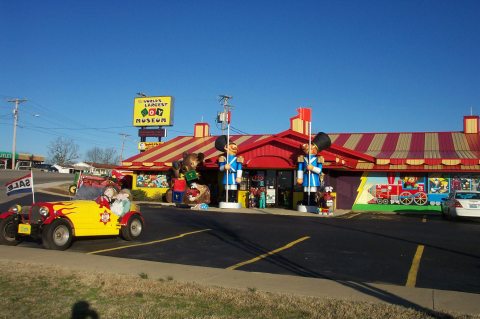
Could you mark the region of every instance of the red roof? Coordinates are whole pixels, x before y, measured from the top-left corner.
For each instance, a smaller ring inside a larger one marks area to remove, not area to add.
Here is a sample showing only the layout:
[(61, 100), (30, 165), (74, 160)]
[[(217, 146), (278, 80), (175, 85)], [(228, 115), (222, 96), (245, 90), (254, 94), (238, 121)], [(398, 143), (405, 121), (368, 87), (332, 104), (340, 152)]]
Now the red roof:
[[(320, 153), (326, 158), (325, 168), (355, 170), (364, 171), (368, 170), (381, 171), (480, 171), (480, 134), (466, 134), (462, 132), (417, 132), (413, 133), (335, 133), (329, 134), (333, 145)], [(300, 155), (300, 145), (308, 141), (307, 136), (290, 130), (273, 135), (232, 135), (230, 139), (239, 146), (239, 155), (244, 156), (246, 167), (255, 168), (267, 167), (292, 168), (296, 166), (296, 156)], [(134, 170), (167, 170), (174, 161), (181, 159), (184, 152), (205, 153), (205, 167), (216, 167), (216, 160), (221, 153), (215, 149), (214, 142), (217, 136), (202, 137), (184, 136), (179, 136), (152, 149), (134, 156), (122, 162), (122, 167)]]

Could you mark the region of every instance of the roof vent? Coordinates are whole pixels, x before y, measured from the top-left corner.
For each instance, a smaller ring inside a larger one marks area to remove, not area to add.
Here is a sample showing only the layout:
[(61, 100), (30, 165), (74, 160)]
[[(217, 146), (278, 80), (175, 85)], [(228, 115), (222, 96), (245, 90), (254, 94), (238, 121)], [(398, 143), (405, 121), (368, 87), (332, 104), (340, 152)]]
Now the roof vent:
[(205, 137), (209, 137), (210, 135), (210, 127), (208, 123), (200, 122), (202, 123), (195, 123), (194, 126), (194, 137), (196, 138)]
[(467, 134), (478, 134), (479, 132), (479, 116), (464, 116), (464, 133)]

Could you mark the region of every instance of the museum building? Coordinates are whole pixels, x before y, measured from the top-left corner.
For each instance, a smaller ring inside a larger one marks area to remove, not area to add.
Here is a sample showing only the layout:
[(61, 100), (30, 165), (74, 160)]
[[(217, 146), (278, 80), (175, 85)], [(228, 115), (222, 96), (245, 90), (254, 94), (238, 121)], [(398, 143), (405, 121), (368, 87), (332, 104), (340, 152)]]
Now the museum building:
[[(332, 143), (330, 147), (320, 152), (324, 159), (322, 180), (324, 186), (332, 186), (335, 199), (335, 207), (341, 209), (394, 211), (409, 210), (439, 210), (440, 202), (454, 189), (480, 190), (480, 141), (478, 116), (465, 116), (463, 120), (463, 131), (447, 132), (342, 133), (328, 133)], [(301, 186), (296, 185), (297, 157), (302, 154), (301, 145), (309, 142), (308, 133), (309, 122), (303, 121), (299, 114), (290, 119), (290, 128), (277, 134), (251, 135), (230, 135), (231, 140), (239, 146), (237, 156), (244, 157), (242, 181), (240, 185), (238, 199), (244, 207), (251, 206), (251, 193), (259, 187), (266, 187), (267, 206), (295, 209), (304, 194)], [(193, 136), (178, 136), (153, 148), (122, 161), (121, 169), (134, 172), (132, 189), (142, 189), (151, 197), (166, 193), (169, 188), (172, 164), (182, 158), (184, 152), (205, 154), (205, 159), (199, 170), (203, 182), (211, 188), (213, 206), (222, 190), (221, 179), (217, 161), (221, 153), (214, 146), (217, 136), (211, 136), (209, 123), (195, 123)]]

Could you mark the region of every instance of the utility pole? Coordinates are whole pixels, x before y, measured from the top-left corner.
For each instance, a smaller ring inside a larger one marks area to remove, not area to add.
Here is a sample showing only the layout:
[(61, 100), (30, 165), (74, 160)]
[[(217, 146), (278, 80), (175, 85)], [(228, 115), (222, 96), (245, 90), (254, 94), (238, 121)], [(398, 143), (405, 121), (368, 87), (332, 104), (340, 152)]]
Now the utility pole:
[(225, 135), (225, 130), (227, 130), (228, 125), (230, 122), (230, 108), (234, 108), (228, 104), (228, 100), (233, 98), (232, 96), (222, 95), (220, 95), (220, 100), (223, 104), (224, 109), (223, 112), (218, 114), (218, 120), (219, 124), (221, 121), (222, 125), (221, 127), (222, 133), (222, 135)]
[(123, 154), (125, 141), (126, 137), (130, 136), (129, 134), (121, 133), (118, 134), (121, 135), (123, 137), (122, 144), (121, 152), (120, 157), (120, 165), (123, 159)]
[(18, 108), (19, 104), (28, 101), (25, 99), (20, 99), (16, 98), (12, 100), (8, 100), (8, 102), (13, 103), (15, 103), (15, 107), (13, 111), (14, 117), (13, 139), (12, 152), (12, 162), (11, 169), (14, 170), (15, 168), (15, 162), (16, 142), (16, 130), (18, 119)]

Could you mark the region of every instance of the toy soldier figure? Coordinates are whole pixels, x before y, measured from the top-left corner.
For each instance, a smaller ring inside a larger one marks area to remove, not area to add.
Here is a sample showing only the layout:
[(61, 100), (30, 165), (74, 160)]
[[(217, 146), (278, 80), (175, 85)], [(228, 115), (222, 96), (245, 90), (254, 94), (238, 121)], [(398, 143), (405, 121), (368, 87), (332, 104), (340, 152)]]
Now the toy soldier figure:
[(327, 148), (331, 145), (331, 141), (327, 134), (320, 131), (310, 143), (303, 144), (301, 147), (305, 154), (298, 157), (297, 183), (302, 185), (304, 188), (304, 194), (302, 204), (306, 206), (316, 206), (316, 200), (315, 196), (317, 189), (321, 186), (320, 177), (324, 160), (322, 156), (318, 156), (319, 152)]
[(227, 138), (224, 134), (215, 140), (215, 146), (217, 150), (225, 152), (225, 155), (220, 156), (218, 160), (219, 166), (220, 171), (224, 172), (223, 180), (223, 184), (225, 187), (225, 192), (229, 195), (225, 197), (227, 202), (233, 203), (237, 203), (237, 194), (238, 184), (241, 182), (243, 157), (237, 157), (238, 148), (236, 144), (232, 142), (227, 143)]

